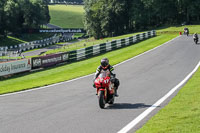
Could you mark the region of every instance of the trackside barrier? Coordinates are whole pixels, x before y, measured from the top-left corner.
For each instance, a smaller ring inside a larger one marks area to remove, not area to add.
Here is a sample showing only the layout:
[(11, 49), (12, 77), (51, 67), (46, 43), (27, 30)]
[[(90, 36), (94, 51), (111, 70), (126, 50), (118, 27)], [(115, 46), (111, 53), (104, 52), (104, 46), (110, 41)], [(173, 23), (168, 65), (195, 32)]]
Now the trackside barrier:
[[(0, 63), (0, 76), (2, 76), (10, 74), (22, 72), (33, 69), (49, 67), (54, 66), (57, 64), (63, 63), (67, 63), (74, 62), (89, 58), (103, 53), (108, 52), (113, 50), (122, 48), (127, 46), (132, 45), (142, 40), (153, 37), (157, 34), (156, 33), (155, 31), (149, 31), (149, 32), (138, 34), (134, 36), (125, 38), (123, 39), (115, 40), (110, 42), (94, 45), (89, 47), (71, 51), (57, 54), (48, 55), (39, 57), (35, 57), (30, 59), (27, 59), (24, 61), (19, 60), (14, 62), (14, 65), (21, 67), (28, 66), (27, 70), (26, 67), (23, 69), (19, 69), (19, 71), (13, 72), (9, 72), (12, 68), (12, 62), (11, 64), (8, 62), (4, 63)], [(18, 65), (18, 63), (20, 64), (20, 63), (25, 65)], [(6, 67), (9, 66), (11, 67)]]
[(124, 47), (135, 44), (135, 43), (148, 38), (152, 37), (156, 35), (155, 31), (149, 31), (151, 32), (142, 33), (135, 36), (130, 37), (122, 39), (116, 40), (110, 42), (99, 44), (85, 48), (80, 49), (71, 51), (64, 53), (50, 55), (38, 57), (32, 58), (32, 69), (39, 68), (43, 68), (53, 66), (55, 65), (63, 62), (68, 63), (82, 60), (88, 58), (107, 52)]
[(32, 69), (39, 68), (43, 68), (53, 66), (62, 62), (67, 62), (69, 59), (69, 53), (67, 52), (65, 53), (55, 54), (49, 55), (38, 57), (36, 57), (32, 58)]
[(11, 62), (0, 63), (0, 76), (11, 75), (9, 74), (14, 74), (22, 72), (29, 71), (31, 70), (31, 59), (22, 59), (24, 60), (10, 61)]
[(69, 53), (69, 62), (76, 61), (80, 61), (78, 60), (89, 58), (93, 56), (107, 52), (124, 47), (135, 44), (136, 43), (140, 41), (144, 40), (148, 38), (154, 37), (156, 34), (156, 32), (154, 31), (148, 31), (150, 32), (143, 33), (130, 37), (118, 40), (116, 40), (109, 42), (101, 44), (98, 44), (90, 47), (79, 49), (75, 51), (73, 51), (73, 56), (71, 55), (72, 53)]
[(6, 51), (14, 50), (20, 52), (20, 53), (23, 52), (33, 49), (40, 48), (50, 45), (60, 42), (61, 40), (64, 41), (69, 41), (73, 39), (73, 37), (65, 35), (62, 36), (62, 37), (58, 35), (55, 34), (55, 35), (49, 38), (44, 39), (42, 40), (38, 40), (30, 42), (19, 44), (18, 45), (10, 46), (0, 47), (0, 51), (5, 51), (7, 52), (3, 52), (6, 53), (8, 52)]

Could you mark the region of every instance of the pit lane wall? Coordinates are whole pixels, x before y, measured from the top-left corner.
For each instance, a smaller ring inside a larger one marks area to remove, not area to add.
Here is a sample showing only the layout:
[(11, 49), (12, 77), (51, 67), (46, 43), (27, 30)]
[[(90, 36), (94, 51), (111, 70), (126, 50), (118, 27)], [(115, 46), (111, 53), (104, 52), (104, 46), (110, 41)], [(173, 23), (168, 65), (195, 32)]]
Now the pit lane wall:
[(156, 36), (156, 32), (154, 31), (150, 31), (144, 33), (138, 34), (134, 36), (122, 39), (116, 40), (109, 42), (101, 44), (99, 44), (84, 48), (72, 51), (56, 54), (48, 55), (39, 57), (35, 57), (30, 59), (26, 59), (14, 61), (10, 62), (0, 63), (0, 76), (4, 76), (17, 73), (28, 71), (36, 69), (41, 68), (51, 67), (61, 63), (69, 63), (78, 61), (102, 54), (107, 52), (125, 47), (131, 45), (136, 44), (136, 43), (149, 38)]

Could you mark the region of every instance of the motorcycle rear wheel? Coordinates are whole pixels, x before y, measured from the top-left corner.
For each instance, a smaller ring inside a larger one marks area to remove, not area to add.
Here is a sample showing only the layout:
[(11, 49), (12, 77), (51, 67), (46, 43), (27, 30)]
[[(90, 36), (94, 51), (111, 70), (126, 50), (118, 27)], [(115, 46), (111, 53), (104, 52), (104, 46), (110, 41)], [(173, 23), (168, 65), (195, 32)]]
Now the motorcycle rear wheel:
[(102, 110), (105, 106), (104, 92), (105, 91), (99, 91), (99, 105), (101, 109), (102, 107)]

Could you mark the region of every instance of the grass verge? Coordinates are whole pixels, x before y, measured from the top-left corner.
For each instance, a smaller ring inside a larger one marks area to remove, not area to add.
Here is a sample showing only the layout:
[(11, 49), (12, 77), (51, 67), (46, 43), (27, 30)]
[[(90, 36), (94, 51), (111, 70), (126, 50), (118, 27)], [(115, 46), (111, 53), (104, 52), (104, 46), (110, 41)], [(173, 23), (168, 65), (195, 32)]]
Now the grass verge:
[(142, 128), (137, 131), (137, 133), (199, 133), (200, 131), (200, 95), (199, 97), (200, 91), (200, 81), (199, 83), (200, 75), (200, 67), (198, 70), (188, 82), (178, 93), (170, 102), (167, 106), (161, 110), (145, 124)]
[(85, 27), (83, 25), (83, 17), (84, 11), (83, 6), (77, 5), (49, 5), (49, 9), (51, 18), (50, 23), (61, 27), (64, 28), (81, 28)]
[[(59, 67), (48, 69), (38, 72), (32, 73), (25, 75), (19, 75), (6, 80), (2, 80), (0, 83), (0, 94), (1, 94), (18, 91), (47, 85), (72, 79), (75, 78), (93, 73), (95, 72), (96, 68), (99, 64), (100, 59), (104, 57), (108, 57), (110, 60), (111, 65), (114, 65), (128, 59), (133, 57), (144, 52), (162, 44), (168, 41), (177, 36), (178, 35), (161, 35), (156, 37), (155, 37), (141, 42), (137, 44), (126, 47), (121, 49), (106, 53), (102, 55), (85, 60), (78, 62), (61, 66)], [(90, 69), (88, 69), (88, 66), (90, 66)]]
[(38, 40), (40, 40), (51, 37), (55, 34), (51, 33), (38, 33), (30, 34), (26, 33), (28, 34), (22, 34), (18, 37), (12, 36), (7, 36), (6, 38), (0, 37), (0, 46), (11, 46), (19, 44), (28, 42)]

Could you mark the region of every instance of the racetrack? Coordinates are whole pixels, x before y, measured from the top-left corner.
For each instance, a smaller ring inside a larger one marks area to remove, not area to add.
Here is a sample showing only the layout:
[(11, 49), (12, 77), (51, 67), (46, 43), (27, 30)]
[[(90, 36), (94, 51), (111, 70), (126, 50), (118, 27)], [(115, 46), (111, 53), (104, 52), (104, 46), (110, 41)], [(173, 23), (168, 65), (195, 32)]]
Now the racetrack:
[[(192, 37), (180, 36), (174, 40), (152, 51), (133, 59), (119, 65), (115, 66), (115, 71), (121, 83), (119, 90), (120, 97), (116, 99), (114, 106), (107, 106), (106, 109), (100, 109), (98, 105), (97, 97), (95, 94), (96, 90), (92, 86), (93, 74), (82, 78), (51, 86), (42, 88), (32, 91), (10, 95), (4, 95), (0, 96), (0, 133), (45, 133), (51, 133), (94, 133), (100, 133), (104, 132), (109, 133), (115, 133), (119, 131), (130, 122), (151, 106), (185, 78), (195, 67), (200, 60), (200, 45), (195, 45), (193, 42)], [(149, 116), (130, 131), (133, 132), (143, 124), (150, 116)], [(167, 102), (159, 106), (156, 111), (162, 108)]]

